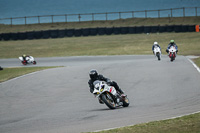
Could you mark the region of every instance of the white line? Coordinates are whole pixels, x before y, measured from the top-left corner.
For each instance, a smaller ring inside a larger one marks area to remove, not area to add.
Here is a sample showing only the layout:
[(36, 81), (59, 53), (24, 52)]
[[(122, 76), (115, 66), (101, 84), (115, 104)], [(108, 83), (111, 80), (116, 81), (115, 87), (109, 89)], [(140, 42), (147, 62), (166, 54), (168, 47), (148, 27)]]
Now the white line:
[(200, 74), (200, 69), (191, 59), (187, 58), (197, 70)]
[[(200, 111), (198, 111), (196, 112), (190, 113), (178, 116), (174, 117), (172, 117), (164, 119), (152, 121), (146, 122), (142, 122), (145, 123), (153, 122), (160, 121), (167, 120), (179, 118), (185, 116), (192, 115), (193, 114), (200, 113)], [(120, 128), (128, 127), (140, 124), (141, 124), (143, 123), (139, 123), (137, 124), (129, 125), (125, 126), (117, 127), (105, 129), (93, 131), (94, 132), (106, 131)]]

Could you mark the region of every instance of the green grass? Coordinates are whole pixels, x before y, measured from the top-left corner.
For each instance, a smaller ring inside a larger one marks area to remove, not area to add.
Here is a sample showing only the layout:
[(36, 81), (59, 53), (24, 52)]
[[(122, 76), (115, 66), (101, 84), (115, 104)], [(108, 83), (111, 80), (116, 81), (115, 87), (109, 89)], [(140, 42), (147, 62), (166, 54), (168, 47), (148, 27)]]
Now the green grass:
[(55, 67), (19, 67), (15, 68), (5, 68), (1, 71), (0, 72), (0, 83), (16, 77), (30, 73), (37, 71), (44, 70), (44, 69), (57, 68)]
[(193, 59), (194, 63), (200, 68), (200, 56), (199, 58)]
[(156, 33), (147, 35), (148, 34), (134, 34), (120, 35), (100, 36), (78, 37), (65, 38), (51, 39), (27, 40), (19, 41), (0, 41), (0, 58), (15, 58), (21, 56), (22, 54), (26, 54), (31, 55), (35, 57), (49, 57), (68, 56), (101, 55), (125, 55), (152, 54), (151, 49), (154, 41), (158, 41), (161, 46), (163, 55), (168, 44), (171, 39), (174, 39), (179, 47), (179, 54), (184, 55), (200, 55), (200, 44), (199, 46), (200, 38), (200, 33), (191, 32), (189, 33), (164, 33), (160, 34)]
[(189, 115), (178, 118), (167, 120), (156, 121), (147, 123), (139, 124), (132, 126), (125, 127), (121, 128), (113, 129), (114, 130), (103, 131), (97, 132), (100, 133), (200, 133), (200, 113), (196, 113), (196, 114)]

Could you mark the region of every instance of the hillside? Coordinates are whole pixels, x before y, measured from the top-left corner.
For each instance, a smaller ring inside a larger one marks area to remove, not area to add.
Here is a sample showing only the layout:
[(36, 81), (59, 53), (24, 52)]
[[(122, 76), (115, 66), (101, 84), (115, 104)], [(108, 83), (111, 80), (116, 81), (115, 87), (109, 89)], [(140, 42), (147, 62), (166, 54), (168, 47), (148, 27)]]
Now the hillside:
[(165, 18), (140, 18), (122, 19), (118, 20), (100, 21), (93, 21), (81, 22), (55, 23), (48, 23), (38, 24), (18, 25), (8, 25), (0, 24), (0, 33), (13, 33), (29, 31), (37, 31), (46, 30), (65, 29), (76, 29), (87, 28), (106, 27), (119, 27), (138, 26), (145, 26), (164, 25), (193, 25), (200, 24), (200, 17), (178, 17), (170, 18), (172, 17), (169, 17)]

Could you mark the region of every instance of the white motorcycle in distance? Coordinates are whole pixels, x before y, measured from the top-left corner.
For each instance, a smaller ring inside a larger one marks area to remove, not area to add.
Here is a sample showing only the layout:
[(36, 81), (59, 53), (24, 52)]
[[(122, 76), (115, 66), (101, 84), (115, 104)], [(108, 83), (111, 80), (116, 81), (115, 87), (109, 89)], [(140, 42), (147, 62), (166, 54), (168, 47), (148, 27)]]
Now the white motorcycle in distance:
[(122, 95), (118, 93), (114, 87), (112, 86), (106, 85), (108, 84), (104, 81), (95, 80), (93, 84), (94, 84), (94, 89), (93, 93), (95, 96), (96, 97), (101, 101), (107, 105), (110, 109), (117, 109), (115, 108), (121, 106), (125, 107), (128, 107), (129, 105), (129, 100), (126, 95), (122, 94)]
[(168, 55), (172, 63), (173, 59), (174, 61), (176, 57), (176, 51), (177, 51), (175, 47), (173, 46), (171, 46), (169, 50), (169, 51)]
[(32, 56), (28, 56), (24, 58), (26, 59), (24, 61), (23, 57), (19, 57), (19, 59), (23, 65), (32, 64), (34, 64), (35, 66), (36, 62)]
[(159, 59), (157, 60), (161, 60), (161, 49), (157, 46), (155, 46), (154, 49), (154, 55)]

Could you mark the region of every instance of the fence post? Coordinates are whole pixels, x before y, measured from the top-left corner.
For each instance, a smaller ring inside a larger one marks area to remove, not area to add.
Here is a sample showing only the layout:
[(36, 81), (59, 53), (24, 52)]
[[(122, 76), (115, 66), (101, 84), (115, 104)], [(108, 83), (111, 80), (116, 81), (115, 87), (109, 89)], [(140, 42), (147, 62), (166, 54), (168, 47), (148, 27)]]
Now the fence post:
[(11, 18), (11, 27), (12, 25), (12, 16)]
[(67, 14), (65, 14), (65, 22), (67, 22)]
[(147, 18), (147, 10), (145, 10), (145, 18)]
[(79, 21), (80, 23), (81, 20), (81, 15), (80, 14), (78, 15)]
[(53, 15), (51, 15), (52, 19), (52, 25), (53, 23)]
[(134, 18), (134, 11), (132, 11), (132, 18)]
[(40, 16), (38, 16), (38, 24), (40, 24)]
[(158, 18), (160, 18), (160, 10), (158, 10)]
[(183, 17), (185, 17), (185, 7), (183, 7)]
[(94, 13), (92, 13), (92, 21), (94, 21)]
[(171, 17), (173, 17), (172, 8), (171, 9)]
[(119, 12), (119, 19), (121, 19), (121, 12)]
[(106, 22), (108, 20), (107, 13), (106, 11)]
[(25, 26), (26, 24), (26, 15), (25, 17)]
[(197, 18), (197, 7), (195, 7), (196, 15)]

